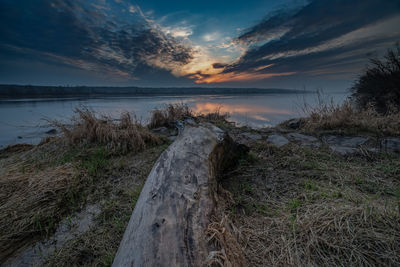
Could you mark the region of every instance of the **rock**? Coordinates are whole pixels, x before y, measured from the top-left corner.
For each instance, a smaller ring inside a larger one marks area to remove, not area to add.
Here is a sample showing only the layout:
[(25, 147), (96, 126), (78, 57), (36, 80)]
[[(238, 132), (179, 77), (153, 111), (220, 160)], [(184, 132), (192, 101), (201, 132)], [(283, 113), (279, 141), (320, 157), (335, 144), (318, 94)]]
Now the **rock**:
[(307, 135), (305, 135), (297, 133), (289, 133), (287, 136), (290, 138), (294, 139), (295, 141), (302, 142), (315, 142), (319, 140), (315, 137)]
[(54, 135), (57, 134), (57, 130), (55, 129), (51, 129), (45, 132), (45, 133), (50, 135)]
[(388, 137), (386, 138), (384, 138), (381, 142), (381, 146), (383, 151), (390, 152), (400, 152), (400, 138)]
[(187, 125), (195, 126), (196, 124), (196, 123), (193, 118), (187, 118), (184, 120), (184, 124)]
[(369, 139), (365, 137), (360, 137), (340, 136), (327, 136), (323, 137), (324, 142), (328, 144), (330, 149), (334, 152), (344, 156), (356, 154), (360, 152), (359, 148), (360, 146), (365, 144)]
[(246, 132), (242, 134), (244, 136), (249, 139), (251, 139), (253, 141), (261, 140), (262, 138), (262, 136), (260, 134), (248, 132)]
[(367, 148), (367, 151), (374, 153), (379, 153), (380, 151), (380, 149), (375, 147), (371, 147)]
[(300, 127), (301, 123), (301, 119), (297, 118), (293, 118), (295, 119), (292, 119), (287, 122), (287, 126), (292, 129), (298, 129)]
[(365, 137), (358, 137), (340, 136), (327, 136), (323, 138), (324, 142), (328, 144), (329, 145), (339, 147), (345, 147), (356, 148), (366, 143), (369, 139)]
[(306, 143), (301, 143), (301, 146), (304, 147), (313, 148), (317, 148), (321, 147), (321, 143), (319, 142), (314, 142), (310, 143), (304, 142)]
[(276, 135), (272, 135), (268, 136), (267, 141), (268, 142), (273, 144), (279, 147), (283, 146), (289, 143), (289, 140), (283, 136), (275, 134)]
[(334, 152), (344, 156), (353, 155), (359, 153), (359, 150), (356, 148), (340, 146), (338, 146), (333, 145), (328, 147)]
[(169, 130), (167, 129), (169, 128), (164, 127), (160, 127), (158, 128), (152, 129), (152, 132), (157, 134), (162, 135), (169, 136), (170, 134)]
[(266, 133), (270, 134), (271, 133), (275, 132), (275, 128), (271, 126), (266, 126), (268, 127), (265, 127), (258, 129), (259, 132)]
[(262, 137), (260, 134), (249, 132), (236, 131), (230, 133), (232, 138), (236, 143), (246, 145), (246, 146), (251, 144), (252, 143), (253, 143), (262, 139)]
[(24, 137), (20, 136), (17, 136), (18, 139), (22, 139)]
[(287, 136), (295, 141), (300, 142), (302, 147), (314, 148), (318, 148), (322, 145), (321, 144), (317, 138), (312, 136), (300, 134), (298, 133), (289, 133)]

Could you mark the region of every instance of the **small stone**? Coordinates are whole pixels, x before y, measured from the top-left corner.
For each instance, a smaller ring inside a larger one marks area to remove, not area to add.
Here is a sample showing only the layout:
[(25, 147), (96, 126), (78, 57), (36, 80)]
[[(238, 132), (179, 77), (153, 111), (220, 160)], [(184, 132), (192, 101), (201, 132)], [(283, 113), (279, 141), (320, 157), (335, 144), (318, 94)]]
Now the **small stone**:
[(383, 151), (392, 152), (400, 152), (400, 138), (388, 137), (389, 138), (384, 138), (381, 142), (381, 146)]
[(261, 140), (262, 138), (263, 137), (259, 134), (255, 133), (246, 132), (242, 134), (244, 136), (254, 141)]
[(301, 134), (297, 133), (289, 133), (288, 136), (296, 141), (301, 142), (315, 142), (319, 140), (315, 137)]
[(275, 134), (276, 135), (272, 135), (268, 136), (267, 140), (268, 142), (273, 144), (279, 147), (283, 146), (289, 143), (289, 140), (283, 136)]

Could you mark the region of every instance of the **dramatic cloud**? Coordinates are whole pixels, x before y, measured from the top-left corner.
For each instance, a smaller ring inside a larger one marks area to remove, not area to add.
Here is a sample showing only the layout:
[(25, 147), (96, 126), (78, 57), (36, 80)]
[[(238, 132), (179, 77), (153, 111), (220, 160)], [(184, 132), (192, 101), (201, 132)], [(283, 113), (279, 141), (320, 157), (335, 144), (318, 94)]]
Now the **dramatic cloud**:
[[(34, 73), (41, 73), (42, 80), (47, 81), (46, 73), (57, 73), (59, 79), (68, 80), (64, 74), (69, 73), (70, 77), (95, 76), (94, 82), (115, 81), (128, 84), (167, 86), (165, 82), (169, 80), (168, 86), (217, 83), (242, 86), (269, 86), (271, 81), (281, 80), (283, 87), (287, 87), (284, 82), (290, 80), (296, 82), (303, 79), (340, 79), (349, 81), (349, 77), (354, 77), (367, 61), (368, 55), (375, 55), (400, 41), (400, 0), (283, 0), (259, 1), (255, 0), (226, 2), (209, 0), (188, 2), (154, 0), (141, 2), (143, 9), (130, 0), (0, 0), (0, 82), (13, 81), (7, 77), (14, 75), (16, 83), (30, 74), (32, 66), (41, 65)], [(244, 31), (242, 26), (253, 24), (255, 18), (266, 15), (259, 23)], [(276, 10), (278, 5), (286, 8)], [(86, 81), (80, 78), (75, 81)]]
[(245, 53), (235, 62), (225, 66), (223, 71), (213, 76), (198, 76), (197, 82), (200, 83), (233, 81), (274, 77), (282, 75), (298, 74), (316, 76), (342, 74), (345, 70), (349, 75), (353, 75), (354, 71), (365, 63), (366, 55), (374, 51), (388, 48), (400, 39), (400, 2), (396, 0), (381, 1), (377, 0), (333, 0), (329, 1), (315, 0), (302, 7), (293, 10), (277, 12), (267, 17), (263, 21), (251, 28), (235, 39), (231, 43), (247, 46)]
[(56, 64), (63, 64), (91, 71), (114, 78), (137, 79), (137, 73), (141, 72), (143, 68), (164, 69), (169, 70), (186, 64), (192, 60), (192, 50), (175, 38), (183, 35), (179, 32), (165, 33), (143, 14), (139, 7), (127, 4), (121, 1), (88, 1), (78, 0), (72, 1), (50, 0), (32, 1), (28, 0), (14, 1), (4, 0), (0, 5), (0, 31), (1, 35), (0, 48), (0, 54), (12, 54), (25, 58), (34, 58)]

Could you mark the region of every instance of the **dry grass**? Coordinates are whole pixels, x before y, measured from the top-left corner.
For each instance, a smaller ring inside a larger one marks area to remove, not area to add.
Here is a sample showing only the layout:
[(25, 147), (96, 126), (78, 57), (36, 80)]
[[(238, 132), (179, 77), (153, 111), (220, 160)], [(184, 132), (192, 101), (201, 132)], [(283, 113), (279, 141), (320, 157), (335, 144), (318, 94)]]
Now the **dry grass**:
[(392, 135), (396, 136), (400, 135), (400, 112), (393, 108), (385, 114), (379, 114), (371, 104), (366, 109), (358, 110), (348, 101), (343, 102), (345, 103), (339, 105), (332, 102), (329, 103), (321, 102), (315, 107), (306, 106), (305, 110), (308, 117), (303, 119), (302, 128), (308, 132), (314, 132), (317, 130), (335, 130), (358, 133), (359, 132), (369, 132), (381, 135)]
[(64, 132), (63, 136), (44, 140), (39, 146), (25, 146), (19, 145), (1, 150), (0, 157), (0, 244), (2, 248), (0, 254), (0, 262), (4, 261), (7, 257), (22, 247), (30, 244), (53, 233), (61, 219), (80, 207), (87, 199), (89, 195), (94, 195), (102, 188), (101, 184), (107, 184), (104, 178), (112, 154), (134, 154), (144, 150), (149, 147), (161, 144), (164, 140), (152, 134), (149, 130), (133, 120), (128, 113), (122, 114), (119, 121), (113, 121), (110, 117), (104, 116), (98, 117), (88, 109), (84, 108), (76, 110), (77, 117), (73, 118), (72, 125), (65, 125), (57, 121), (51, 122)]
[(3, 259), (24, 243), (29, 242), (29, 238), (44, 232), (49, 233), (55, 225), (63, 210), (62, 206), (69, 197), (65, 194), (75, 185), (74, 178), (75, 169), (71, 166), (60, 166), (54, 169), (42, 171), (35, 174), (24, 174), (2, 177), (0, 184), (0, 190), (2, 193), (0, 197), (0, 203), (2, 203), (0, 210), (0, 219), (1, 223), (0, 232), (1, 239), (0, 244), (2, 248), (0, 255), (0, 259)]
[(194, 117), (193, 111), (185, 104), (181, 103), (183, 104), (170, 104), (165, 106), (165, 108), (161, 109), (157, 109), (153, 110), (149, 125), (148, 124), (149, 128), (155, 128), (163, 126), (169, 127), (171, 123), (173, 123), (178, 120), (183, 120), (186, 118), (190, 117)]
[(299, 208), (292, 213), (288, 212), (272, 217), (265, 217), (261, 220), (256, 217), (247, 218), (240, 221), (245, 238), (241, 243), (247, 247), (247, 256), (252, 258), (254, 264), (261, 266), (269, 265), (276, 266), (375, 266), (379, 265), (396, 266), (400, 265), (400, 222), (400, 216), (391, 209), (383, 207), (365, 207), (353, 205), (344, 205), (338, 201), (336, 202), (324, 202), (307, 206), (303, 208)]
[(303, 148), (293, 144), (280, 149), (262, 142), (252, 145), (248, 158), (244, 159), (237, 169), (225, 174), (224, 188), (232, 192), (235, 202), (226, 212), (230, 212), (233, 221), (241, 235), (239, 242), (244, 252), (249, 266), (398, 266), (400, 262), (400, 165), (399, 155), (377, 155), (367, 159), (362, 157), (344, 158), (333, 154), (324, 148), (312, 149)]
[(214, 111), (210, 113), (204, 114), (200, 114), (202, 113), (197, 114), (185, 104), (171, 104), (167, 105), (162, 109), (155, 109), (152, 114), (148, 127), (152, 129), (163, 126), (168, 127), (174, 126), (175, 121), (182, 121), (188, 118), (192, 118), (197, 120), (201, 120), (213, 123), (227, 122), (226, 121), (229, 116), (229, 113), (221, 113), (221, 108), (218, 108)]
[(218, 220), (214, 219), (214, 222), (210, 223), (206, 231), (208, 242), (213, 244), (218, 250), (211, 251), (207, 258), (207, 266), (219, 266), (223, 267), (240, 266), (247, 266), (243, 251), (239, 244), (238, 245), (237, 236), (239, 235), (238, 231), (227, 215), (223, 215), (222, 219)]
[(133, 208), (134, 200), (140, 192), (140, 185), (147, 175), (156, 159), (166, 146), (156, 146), (139, 153), (133, 152), (121, 155), (110, 154), (104, 147), (98, 145), (73, 147), (66, 145), (62, 138), (55, 138), (38, 146), (30, 147), (15, 146), (1, 151), (0, 164), (0, 248), (0, 263), (4, 262), (8, 257), (21, 248), (28, 246), (53, 234), (59, 223), (62, 219), (78, 210), (86, 203), (102, 203), (103, 207), (100, 217), (96, 219), (98, 223), (94, 230), (81, 236), (82, 240), (77, 240), (57, 252), (56, 262), (49, 263), (59, 266), (77, 266), (82, 262), (95, 265), (109, 265), (117, 248)]
[(47, 259), (47, 265), (52, 266), (111, 266), (115, 254), (118, 248), (141, 190), (146, 178), (155, 162), (161, 153), (167, 146), (164, 145), (151, 148), (139, 153), (132, 153), (116, 157), (114, 155), (110, 160), (110, 167), (102, 182), (96, 187), (98, 198), (101, 199), (101, 213), (95, 218), (94, 223), (88, 232), (78, 236), (56, 251), (51, 257)]
[(106, 146), (108, 150), (126, 153), (132, 151), (137, 152), (142, 151), (148, 146), (157, 145), (163, 142), (160, 138), (154, 135), (145, 127), (141, 126), (138, 122), (134, 121), (129, 113), (122, 113), (119, 121), (117, 122), (112, 119), (108, 116), (104, 116), (99, 117), (92, 111), (87, 108), (75, 109), (77, 116), (73, 118), (73, 122), (71, 126), (65, 125), (57, 121), (49, 121), (61, 130), (70, 144), (101, 144)]
[(0, 174), (0, 245), (1, 249), (0, 255), (0, 262), (17, 249), (44, 234), (48, 234), (53, 230), (61, 216), (70, 209), (71, 205), (66, 204), (73, 200), (80, 188), (75, 166), (72, 164), (66, 164), (54, 167), (49, 166), (45, 167), (37, 168), (31, 160), (36, 154), (39, 158), (49, 151), (39, 151), (39, 149), (35, 149), (17, 157), (3, 159), (0, 166), (5, 169)]
[(229, 117), (229, 113), (222, 113), (221, 110), (222, 107), (217, 107), (216, 110), (210, 113), (204, 114), (198, 114), (197, 116), (202, 119), (212, 123), (215, 123), (226, 122)]
[(248, 266), (244, 256), (244, 252), (238, 241), (241, 237), (241, 233), (233, 223), (229, 215), (225, 211), (229, 206), (233, 205), (234, 201), (231, 193), (220, 186), (217, 187), (216, 201), (217, 205), (210, 223), (209, 223), (205, 232), (208, 243), (213, 248), (209, 253), (206, 262), (208, 266), (218, 266), (222, 267), (241, 266)]

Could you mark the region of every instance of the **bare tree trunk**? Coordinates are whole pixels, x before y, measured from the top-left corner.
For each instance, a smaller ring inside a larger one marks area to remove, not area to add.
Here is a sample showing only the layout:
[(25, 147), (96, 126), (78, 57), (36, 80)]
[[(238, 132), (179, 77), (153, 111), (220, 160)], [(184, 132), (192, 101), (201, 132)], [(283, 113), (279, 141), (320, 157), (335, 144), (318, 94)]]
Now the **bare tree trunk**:
[(226, 135), (217, 127), (209, 124), (196, 127), (192, 126), (187, 126), (172, 145), (159, 157), (147, 179), (129, 222), (112, 266), (204, 266), (209, 252), (213, 249), (207, 241), (205, 232), (216, 206), (216, 177), (218, 172), (227, 165), (234, 161), (235, 145), (230, 137)]

